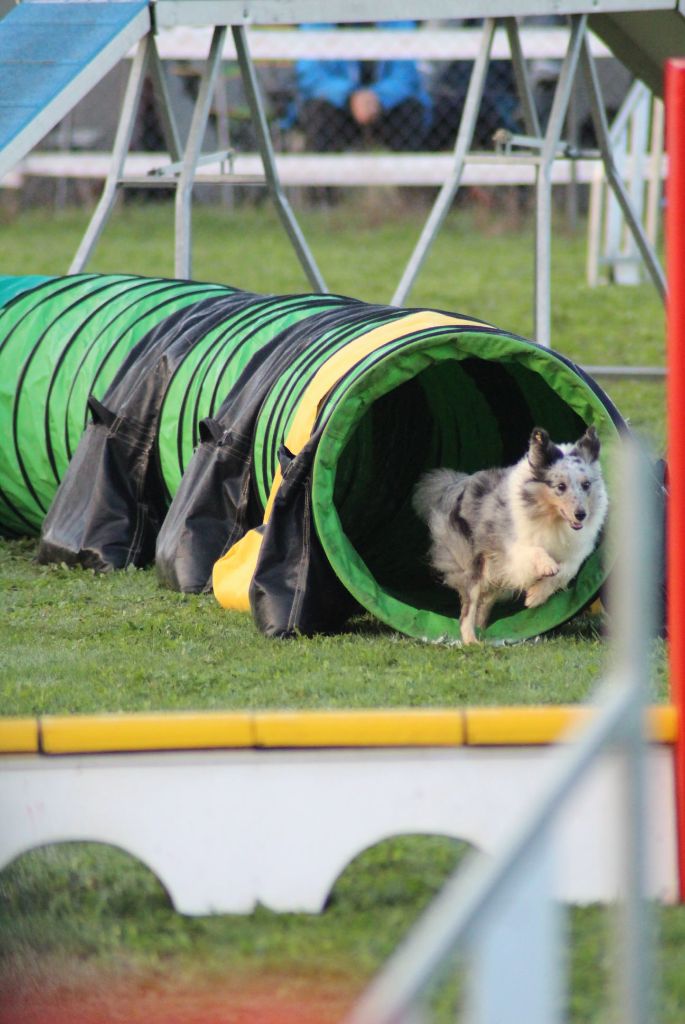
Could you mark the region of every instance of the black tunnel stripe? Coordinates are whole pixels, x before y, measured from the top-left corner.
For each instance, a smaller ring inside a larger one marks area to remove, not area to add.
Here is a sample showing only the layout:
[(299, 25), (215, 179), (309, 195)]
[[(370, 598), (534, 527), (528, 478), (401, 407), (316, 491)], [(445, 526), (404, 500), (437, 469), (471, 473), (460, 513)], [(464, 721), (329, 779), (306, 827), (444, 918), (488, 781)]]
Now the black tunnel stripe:
[[(12, 412), (12, 440), (16, 461), (27, 491), (39, 512), (45, 514), (47, 509), (40, 498), (28, 473), (22, 453), (22, 446), (19, 433), (19, 422), (20, 404), (22, 400), (24, 384), (36, 358), (49, 332), (55, 328), (61, 319), (65, 318), (81, 305), (82, 297), (70, 303), (65, 309), (59, 311), (42, 332), (26, 358), (17, 379), (17, 387)], [(106, 280), (87, 294), (89, 298), (105, 293), (120, 283), (119, 278), (114, 281)]]
[[(81, 344), (81, 338), (87, 331), (93, 321), (105, 314), (106, 310), (120, 298), (129, 296), (141, 290), (149, 290), (155, 282), (150, 279), (141, 282), (137, 281), (127, 287), (123, 286), (121, 291), (108, 297), (97, 307), (90, 309), (61, 347), (58, 357), (55, 361), (46, 394), (44, 414), (44, 432), (47, 458), (56, 483), (60, 480), (57, 467), (50, 423), (51, 400), (62, 368), (73, 348), (85, 348)], [(110, 327), (111, 322), (103, 325), (98, 335), (85, 349), (80, 365), (82, 365), (88, 354), (97, 343), (97, 338)], [(67, 403), (64, 424), (66, 433), (68, 419), (68, 403)], [(72, 379), (71, 389), (74, 385), (78, 371), (78, 368)]]
[[(314, 320), (307, 323), (315, 335), (306, 351), (308, 357), (297, 362), (297, 372), (293, 371), (278, 378), (278, 401), (273, 404), (270, 415), (265, 422), (261, 470), (264, 483), (272, 479), (276, 470), (279, 439), (285, 434), (286, 422), (294, 403), (307, 387), (314, 367), (343, 347), (345, 343), (383, 324), (404, 317), (405, 311), (374, 307), (358, 308), (346, 311), (346, 315), (335, 317), (336, 322), (321, 331), (322, 324), (317, 325)], [(288, 339), (297, 342), (298, 338)], [(283, 383), (284, 376), (287, 383)]]
[[(192, 419), (193, 428), (192, 442), (195, 447), (199, 441), (198, 426), (200, 418), (200, 406), (204, 398), (204, 382), (212, 371), (214, 364), (223, 358), (223, 362), (212, 392), (207, 415), (212, 416), (216, 409), (217, 397), (221, 383), (231, 365), (256, 335), (278, 321), (282, 314), (283, 305), (279, 301), (271, 299), (261, 307), (256, 303), (252, 310), (252, 319), (256, 321), (255, 326), (247, 332), (243, 333), (238, 343), (226, 352), (229, 341), (238, 331), (227, 331), (214, 343), (215, 352), (210, 360), (207, 354), (197, 365), (188, 383), (186, 393), (187, 397), (195, 377), (204, 371), (202, 381), (196, 388)], [(177, 447), (179, 468), (183, 472), (184, 464), (183, 445), (184, 441), (183, 420), (185, 405), (184, 401), (179, 418), (179, 431)], [(296, 297), (288, 307), (289, 314), (306, 310), (314, 304), (311, 297)], [(268, 310), (270, 314), (266, 317), (262, 314)]]

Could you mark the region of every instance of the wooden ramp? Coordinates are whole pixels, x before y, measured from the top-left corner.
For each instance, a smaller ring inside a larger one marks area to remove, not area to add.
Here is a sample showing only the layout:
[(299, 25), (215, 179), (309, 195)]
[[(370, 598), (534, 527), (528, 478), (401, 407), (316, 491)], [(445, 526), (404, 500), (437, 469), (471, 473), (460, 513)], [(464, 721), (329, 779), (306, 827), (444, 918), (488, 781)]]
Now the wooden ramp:
[(25, 0), (0, 20), (0, 179), (48, 133), (118, 62), (151, 27), (147, 0), (108, 0), (104, 2), (84, 2)]

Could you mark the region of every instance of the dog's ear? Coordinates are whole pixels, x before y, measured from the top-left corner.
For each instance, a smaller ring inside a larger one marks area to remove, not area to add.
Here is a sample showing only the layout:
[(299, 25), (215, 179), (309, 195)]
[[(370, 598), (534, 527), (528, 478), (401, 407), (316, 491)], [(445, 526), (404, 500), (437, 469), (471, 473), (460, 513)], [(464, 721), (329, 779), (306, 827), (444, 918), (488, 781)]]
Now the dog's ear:
[(535, 427), (530, 435), (528, 454), (528, 460), (534, 472), (538, 473), (546, 469), (563, 456), (563, 452), (551, 440), (547, 431), (539, 427)]
[(587, 428), (585, 434), (575, 443), (573, 451), (569, 454), (577, 454), (587, 462), (591, 463), (597, 460), (600, 452), (600, 442), (595, 427), (592, 425)]

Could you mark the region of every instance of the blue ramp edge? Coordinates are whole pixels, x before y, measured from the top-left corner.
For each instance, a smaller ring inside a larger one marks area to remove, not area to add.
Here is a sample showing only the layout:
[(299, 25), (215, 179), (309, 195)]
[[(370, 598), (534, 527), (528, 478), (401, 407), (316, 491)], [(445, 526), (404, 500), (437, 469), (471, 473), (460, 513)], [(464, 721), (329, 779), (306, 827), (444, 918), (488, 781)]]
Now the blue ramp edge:
[(50, 279), (49, 275), (29, 275), (22, 277), (0, 276), (0, 307), (4, 306), (14, 297)]
[[(148, 8), (147, 0), (93, 0), (87, 2), (24, 0), (0, 21), (0, 154), (7, 154), (22, 133), (26, 133), (26, 145), (12, 154), (12, 164), (18, 160), (108, 72), (149, 27), (149, 15), (141, 16)], [(0, 159), (0, 176), (12, 165)], [(31, 139), (30, 126), (36, 123), (37, 137)], [(54, 118), (45, 113), (53, 109)], [(106, 50), (108, 59), (101, 60)]]

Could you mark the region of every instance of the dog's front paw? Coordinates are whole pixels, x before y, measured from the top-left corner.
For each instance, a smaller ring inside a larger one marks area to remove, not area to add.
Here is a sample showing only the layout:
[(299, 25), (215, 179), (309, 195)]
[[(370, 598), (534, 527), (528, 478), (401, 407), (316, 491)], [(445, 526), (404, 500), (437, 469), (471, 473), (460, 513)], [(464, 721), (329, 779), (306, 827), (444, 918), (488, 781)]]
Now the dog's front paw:
[(556, 589), (549, 579), (545, 579), (531, 585), (526, 592), (525, 599), (525, 608), (531, 608), (539, 607), (546, 601)]
[(543, 549), (539, 549), (535, 556), (534, 565), (534, 571), (537, 578), (542, 579), (556, 576), (560, 570), (559, 564)]

